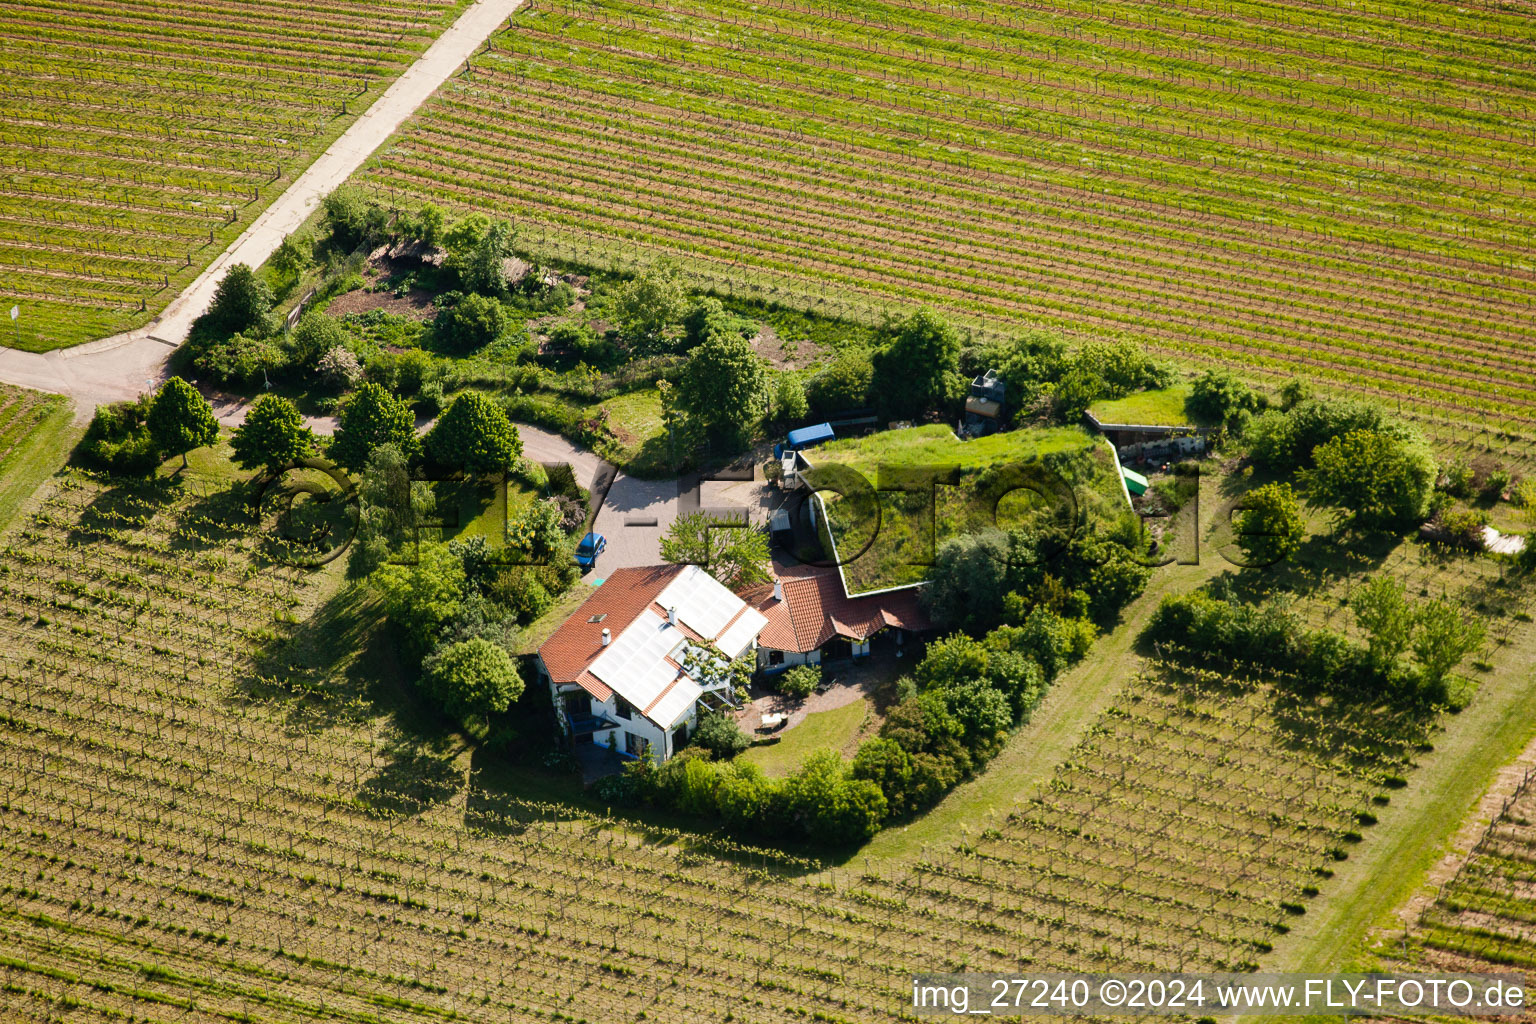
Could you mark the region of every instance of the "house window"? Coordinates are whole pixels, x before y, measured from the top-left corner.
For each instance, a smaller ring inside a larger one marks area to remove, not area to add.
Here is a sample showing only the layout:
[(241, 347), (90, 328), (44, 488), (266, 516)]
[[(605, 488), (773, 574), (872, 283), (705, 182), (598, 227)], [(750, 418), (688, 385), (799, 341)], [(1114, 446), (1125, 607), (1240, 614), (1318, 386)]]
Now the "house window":
[(784, 652), (776, 650), (770, 650), (768, 653), (768, 666), (775, 666), (784, 664)]
[(648, 740), (636, 734), (629, 732), (625, 732), (625, 748), (627, 753), (636, 757), (643, 757), (650, 744)]
[(581, 691), (580, 693), (571, 693), (564, 696), (564, 708), (568, 718), (589, 716), (591, 712), (591, 696)]
[(632, 720), (632, 706), (620, 696), (615, 695), (616, 709), (616, 713), (619, 718), (626, 720)]

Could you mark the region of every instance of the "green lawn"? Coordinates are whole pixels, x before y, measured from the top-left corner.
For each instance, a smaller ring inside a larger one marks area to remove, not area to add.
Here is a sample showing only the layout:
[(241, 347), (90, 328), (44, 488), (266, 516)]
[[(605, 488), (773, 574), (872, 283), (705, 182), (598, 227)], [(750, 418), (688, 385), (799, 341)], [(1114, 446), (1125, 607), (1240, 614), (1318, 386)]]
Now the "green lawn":
[[(806, 453), (814, 468), (806, 477), (821, 490), (850, 594), (923, 581), (938, 545), (948, 538), (994, 526), (1007, 527), (1041, 515), (1073, 508), (1090, 519), (1102, 520), (1128, 512), (1110, 450), (1097, 435), (1081, 427), (1028, 428), (961, 442), (945, 425), (929, 425), (832, 442)], [(850, 482), (840, 467), (847, 467), (859, 475)], [(929, 482), (938, 483), (930, 499)]]
[(607, 425), (615, 439), (610, 449), (603, 454), (619, 467), (635, 475), (646, 477), (669, 476), (671, 461), (663, 419), (659, 392), (654, 387), (611, 396), (582, 410), (585, 417), (593, 417), (607, 412)]
[(1182, 384), (1171, 388), (1138, 392), (1121, 399), (1096, 402), (1088, 410), (1101, 423), (1177, 426), (1195, 425), (1196, 421), (1188, 412), (1186, 405), (1190, 390), (1188, 385)]
[(846, 755), (851, 755), (867, 718), (872, 714), (872, 706), (866, 698), (832, 710), (809, 713), (801, 723), (782, 731), (780, 743), (751, 748), (740, 756), (772, 776), (787, 775), (799, 766), (809, 753), (822, 748), (830, 748)]
[(504, 491), (496, 485), (475, 481), (441, 481), (432, 486), (437, 499), (437, 513), (440, 519), (451, 524), (442, 529), (443, 541), (484, 535), (496, 546), (504, 535), (506, 523), (536, 498), (533, 492), (513, 481), (507, 481)]
[(0, 530), (4, 530), (37, 487), (63, 464), (80, 432), (74, 429), (71, 404), (66, 398), (0, 384)]

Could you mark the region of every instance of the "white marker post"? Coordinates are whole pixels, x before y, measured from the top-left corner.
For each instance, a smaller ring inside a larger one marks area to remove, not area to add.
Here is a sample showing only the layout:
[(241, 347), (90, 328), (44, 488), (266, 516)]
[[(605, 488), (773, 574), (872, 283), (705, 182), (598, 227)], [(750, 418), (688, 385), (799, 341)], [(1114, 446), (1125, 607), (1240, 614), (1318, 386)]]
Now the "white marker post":
[(13, 304), (9, 313), (15, 327), (16, 346), (19, 350), (19, 305)]

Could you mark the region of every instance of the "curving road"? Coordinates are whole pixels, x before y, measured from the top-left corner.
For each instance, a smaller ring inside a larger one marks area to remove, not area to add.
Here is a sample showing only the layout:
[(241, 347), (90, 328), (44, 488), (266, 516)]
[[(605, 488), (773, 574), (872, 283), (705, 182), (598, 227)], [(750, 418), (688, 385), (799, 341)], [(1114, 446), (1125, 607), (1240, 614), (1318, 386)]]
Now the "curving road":
[[(97, 404), (133, 398), (162, 380), (169, 355), (185, 340), (192, 321), (204, 311), (228, 268), (237, 263), (260, 266), (288, 234), (303, 224), (320, 198), (342, 183), (505, 22), (524, 0), (477, 0), (436, 41), (199, 276), (151, 323), (126, 333), (75, 347), (42, 354), (0, 348), (0, 382), (68, 395), (75, 401), (76, 420), (88, 420)], [(223, 421), (237, 424), (244, 414), (238, 407), (218, 410)]]

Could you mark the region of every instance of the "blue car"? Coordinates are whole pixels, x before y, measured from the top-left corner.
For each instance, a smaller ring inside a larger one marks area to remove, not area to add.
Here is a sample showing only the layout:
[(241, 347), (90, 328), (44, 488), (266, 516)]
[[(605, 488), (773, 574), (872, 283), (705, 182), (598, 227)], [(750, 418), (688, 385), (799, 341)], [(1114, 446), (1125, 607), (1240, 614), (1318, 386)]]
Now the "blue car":
[(575, 558), (578, 564), (584, 572), (592, 570), (595, 566), (598, 558), (606, 548), (606, 538), (594, 532), (590, 532), (582, 538), (576, 549)]

